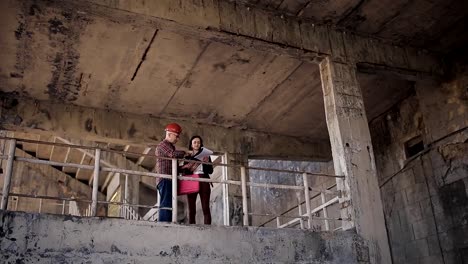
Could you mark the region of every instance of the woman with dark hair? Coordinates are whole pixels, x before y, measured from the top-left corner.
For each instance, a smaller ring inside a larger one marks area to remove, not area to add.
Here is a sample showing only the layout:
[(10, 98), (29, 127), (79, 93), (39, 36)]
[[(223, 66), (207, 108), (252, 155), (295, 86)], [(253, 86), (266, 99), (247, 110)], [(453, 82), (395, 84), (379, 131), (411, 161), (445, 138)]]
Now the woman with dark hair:
[[(198, 194), (200, 195), (202, 209), (204, 216), (204, 224), (209, 225), (211, 224), (210, 201), (210, 196), (211, 192), (210, 183), (206, 182), (199, 182), (199, 192), (197, 193), (187, 194), (188, 201), (189, 219), (189, 224), (195, 224), (196, 208), (196, 202)], [(201, 178), (209, 178), (209, 174), (213, 173), (213, 166), (210, 164), (202, 164), (195, 162), (189, 162), (182, 167), (187, 170), (188, 170), (190, 174), (197, 174)], [(197, 160), (195, 161), (211, 162), (209, 155), (200, 160), (194, 158), (197, 154), (201, 152), (203, 148), (203, 141), (201, 137), (197, 135), (192, 137), (189, 142), (189, 148), (192, 152), (192, 159)]]

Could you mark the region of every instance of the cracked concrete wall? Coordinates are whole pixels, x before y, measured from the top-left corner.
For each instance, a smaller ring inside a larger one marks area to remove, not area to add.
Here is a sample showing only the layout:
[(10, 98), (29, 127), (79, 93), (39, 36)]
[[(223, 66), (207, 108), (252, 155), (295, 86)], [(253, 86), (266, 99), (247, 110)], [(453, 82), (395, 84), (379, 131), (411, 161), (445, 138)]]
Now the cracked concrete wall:
[(338, 233), (316, 232), (288, 229), (277, 230), (268, 228), (214, 227), (207, 229), (200, 226), (188, 226), (128, 221), (117, 219), (83, 218), (78, 217), (31, 214), (15, 212), (0, 212), (0, 255), (6, 263), (174, 263), (368, 263), (368, 250), (361, 238), (351, 231)]
[[(458, 64), (455, 76), (440, 83), (432, 81), (420, 81), (416, 83), (413, 94), (392, 108), (387, 113), (372, 121), (370, 125), (375, 153), (387, 227), (394, 263), (468, 263), (468, 90), (468, 66)], [(419, 135), (423, 138), (425, 150), (413, 157), (407, 157), (405, 150), (405, 142)]]

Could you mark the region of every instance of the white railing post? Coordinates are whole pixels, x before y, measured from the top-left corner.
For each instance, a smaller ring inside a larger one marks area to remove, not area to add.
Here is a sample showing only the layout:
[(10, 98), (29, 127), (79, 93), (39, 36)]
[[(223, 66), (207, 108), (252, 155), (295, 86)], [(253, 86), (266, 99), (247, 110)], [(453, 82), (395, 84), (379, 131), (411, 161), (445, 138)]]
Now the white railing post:
[(100, 162), (101, 151), (98, 147), (95, 151), (95, 161), (93, 175), (93, 184), (92, 197), (91, 212), (91, 216), (95, 216), (97, 215), (97, 211), (98, 191), (99, 182)]
[(129, 196), (128, 189), (128, 174), (125, 174), (125, 181), (124, 198), (124, 203), (123, 207), (125, 212), (125, 219), (129, 219), (128, 214), (129, 209), (130, 209), (128, 205), (129, 198), (127, 197)]
[(308, 185), (308, 182), (307, 173), (303, 173), (303, 178), (304, 192), (305, 198), (306, 210), (308, 221), (308, 228), (311, 229), (312, 227), (312, 220), (310, 204), (309, 183)]
[[(226, 227), (230, 225), (230, 217), (229, 213), (230, 209), (229, 204), (229, 187), (228, 183), (223, 183), (225, 184), (222, 184), (223, 207), (223, 223)], [(228, 176), (228, 171), (227, 166), (223, 166), (222, 169), (222, 179), (223, 181), (227, 181), (229, 177)], [(222, 157), (222, 163), (227, 164), (228, 158), (226, 153)]]
[(248, 226), (249, 224), (248, 206), (247, 193), (246, 171), (246, 170), (244, 166), (242, 166), (241, 169), (241, 181), (242, 195), (243, 223), (244, 226)]
[(62, 215), (66, 214), (65, 213), (66, 200), (63, 200), (62, 207)]
[(2, 210), (6, 210), (8, 206), (8, 203), (10, 188), (13, 169), (13, 164), (16, 146), (16, 141), (15, 139), (11, 139), (10, 141), (9, 139), (9, 145), (7, 161), (6, 168), (4, 176), (4, 183), (3, 187), (2, 198), (0, 208)]
[[(323, 214), (325, 219), (324, 221), (325, 225), (325, 230), (328, 231), (329, 231), (330, 227), (329, 226), (329, 220), (325, 218), (328, 218), (328, 214), (327, 209), (325, 206), (322, 210), (323, 210)], [(322, 204), (325, 204), (326, 202), (325, 194), (322, 191), (321, 196)]]
[(153, 215), (153, 219), (151, 220), (155, 220), (159, 218), (160, 209), (160, 205), (161, 197), (159, 192), (157, 189), (157, 200), (156, 207), (157, 205), (156, 211)]
[(43, 200), (41, 197), (39, 200), (39, 206), (38, 213), (41, 213), (42, 210), (42, 206)]
[(276, 218), (277, 227), (278, 229), (281, 225), (280, 218), (278, 215)]
[(172, 221), (173, 223), (177, 223), (177, 159), (172, 159)]
[(300, 192), (296, 192), (298, 203), (298, 211), (299, 215), (300, 227), (302, 229), (304, 229), (304, 222), (302, 216), (303, 218), (303, 213), (301, 203), (301, 197)]

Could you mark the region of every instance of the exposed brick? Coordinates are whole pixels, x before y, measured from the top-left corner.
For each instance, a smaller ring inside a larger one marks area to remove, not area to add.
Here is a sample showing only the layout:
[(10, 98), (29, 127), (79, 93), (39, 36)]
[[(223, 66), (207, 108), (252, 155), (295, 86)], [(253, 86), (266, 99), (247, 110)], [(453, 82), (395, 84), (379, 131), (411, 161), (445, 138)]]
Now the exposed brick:
[(445, 211), (444, 210), (441, 199), (440, 199), (439, 195), (434, 195), (436, 196), (431, 196), (431, 200), (434, 213), (435, 214), (441, 213)]
[(433, 235), (426, 238), (428, 243), (429, 252), (430, 256), (441, 256), (441, 249), (438, 237), (438, 235)]
[(423, 200), (419, 202), (420, 204), (421, 211), (423, 219), (424, 218), (429, 217), (433, 217), (433, 211), (431, 203), (431, 199), (429, 198), (424, 200)]
[(413, 223), (413, 230), (415, 238), (416, 239), (420, 239), (436, 233), (436, 227), (433, 219), (431, 218), (425, 218), (420, 221), (416, 222)]
[(429, 193), (426, 184), (425, 184), (419, 183), (421, 184), (415, 184), (415, 185), (405, 189), (408, 203), (412, 203), (420, 201), (425, 199), (429, 197)]
[(392, 242), (392, 249), (391, 247), (393, 262), (396, 264), (401, 263), (405, 263), (405, 247), (400, 245), (394, 245)]
[(422, 215), (421, 210), (419, 203), (414, 203), (416, 204), (409, 205), (404, 208), (401, 210), (400, 211), (400, 219), (401, 223), (403, 223), (405, 218), (409, 223), (412, 223), (422, 219)]
[(392, 181), (396, 190), (401, 189), (409, 188), (415, 184), (415, 180), (413, 174), (411, 170), (407, 170), (403, 171), (394, 177)]
[(393, 207), (395, 210), (398, 209), (404, 208), (407, 199), (406, 198), (406, 193), (403, 191), (399, 191), (394, 194), (394, 198)]
[(444, 232), (439, 234), (439, 238), (441, 247), (444, 252), (444, 256), (446, 251), (447, 252), (454, 250), (454, 244), (452, 235), (449, 230), (448, 232)]
[(438, 232), (441, 233), (445, 232), (452, 228), (453, 226), (453, 221), (451, 216), (446, 214), (442, 212), (435, 215), (436, 223)]
[(392, 222), (393, 224), (390, 230), (389, 228), (390, 238), (392, 245), (404, 245), (408, 243), (409, 242), (414, 240), (414, 236), (412, 228), (410, 223), (408, 222), (403, 222), (403, 224), (399, 223), (395, 218)]
[(419, 164), (417, 164), (412, 168), (414, 177), (416, 183), (425, 183), (426, 181), (424, 171), (422, 166), (419, 162)]
[(443, 264), (442, 256), (430, 256), (428, 257), (420, 258), (418, 263), (423, 264)]
[(463, 263), (459, 252), (455, 251), (451, 251), (447, 252), (444, 252), (444, 263), (447, 264), (458, 264)]
[(421, 239), (410, 242), (406, 246), (405, 251), (405, 255), (407, 260), (417, 259), (423, 257), (429, 256), (429, 250), (428, 246), (427, 241), (426, 239)]

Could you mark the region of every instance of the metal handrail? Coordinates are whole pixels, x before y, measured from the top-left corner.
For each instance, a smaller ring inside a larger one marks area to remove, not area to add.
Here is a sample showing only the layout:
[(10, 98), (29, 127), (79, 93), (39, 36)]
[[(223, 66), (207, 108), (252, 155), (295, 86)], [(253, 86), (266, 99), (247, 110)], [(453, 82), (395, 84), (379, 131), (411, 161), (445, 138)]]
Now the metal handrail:
[[(177, 222), (177, 196), (173, 195), (172, 208), (162, 208), (155, 206), (135, 205), (129, 204), (126, 199), (124, 203), (105, 201), (98, 201), (97, 196), (98, 192), (99, 172), (103, 171), (121, 173), (128, 175), (146, 176), (167, 179), (171, 179), (173, 193), (177, 193), (177, 180), (182, 180), (217, 183), (227, 185), (232, 184), (242, 186), (243, 220), (244, 225), (249, 225), (248, 215), (259, 215), (248, 212), (247, 199), (247, 186), (267, 188), (274, 188), (304, 191), (307, 212), (297, 218), (289, 222), (295, 222), (307, 219), (309, 228), (313, 228), (311, 222), (314, 217), (311, 215), (317, 210), (322, 209), (329, 205), (331, 201), (338, 202), (338, 196), (311, 211), (309, 191), (316, 191), (323, 194), (341, 195), (341, 191), (333, 191), (326, 189), (308, 187), (308, 175), (340, 178), (344, 177), (335, 175), (285, 170), (260, 168), (218, 163), (209, 163), (217, 166), (236, 167), (240, 167), (241, 171), (241, 181), (223, 180), (215, 180), (204, 178), (194, 178), (177, 175), (177, 161), (184, 159), (179, 159), (163, 157), (158, 157), (154, 155), (146, 155), (160, 158), (172, 160), (172, 175), (161, 174), (150, 172), (130, 170), (111, 167), (101, 167), (100, 155), (101, 151), (109, 151), (129, 154), (127, 152), (115, 151), (94, 147), (86, 147), (74, 145), (30, 140), (19, 139), (19, 141), (33, 143), (89, 149), (95, 149), (94, 162), (95, 166), (63, 162), (58, 162), (20, 157), (15, 157), (16, 139), (7, 137), (0, 137), (0, 139), (8, 139), (10, 146), (8, 155), (1, 155), (0, 158), (7, 160), (7, 166), (3, 190), (2, 195), (2, 209), (5, 210), (8, 202), (8, 195), (19, 196), (9, 192), (13, 163), (15, 161), (56, 166), (71, 167), (88, 170), (93, 170), (93, 177), (92, 200), (83, 200), (72, 198), (62, 198), (42, 196), (29, 196), (34, 198), (64, 200), (84, 202), (92, 203), (89, 209), (91, 216), (97, 216), (97, 204), (119, 204), (126, 207), (131, 206), (172, 210), (172, 222)], [(302, 173), (303, 179), (303, 186), (247, 182), (246, 173), (246, 169), (293, 173)], [(345, 220), (347, 219), (325, 217), (324, 220)], [(283, 215), (279, 215), (275, 217), (286, 217)], [(28, 195), (19, 194), (26, 197)], [(281, 226), (288, 225), (288, 223)]]
[(218, 163), (198, 161), (185, 159), (175, 158), (171, 158), (159, 156), (153, 154), (149, 154), (140, 153), (125, 151), (114, 150), (105, 148), (88, 146), (82, 146), (78, 145), (61, 143), (44, 141), (28, 139), (24, 139), (12, 137), (0, 136), (0, 139), (7, 140), (16, 140), (17, 142), (21, 142), (39, 144), (55, 146), (64, 147), (92, 150), (100, 149), (102, 151), (114, 153), (124, 154), (128, 155), (129, 154), (140, 156), (144, 156), (153, 157), (158, 159), (162, 159), (171, 160), (175, 159), (179, 161), (188, 161), (197, 163), (202, 164), (209, 164), (217, 166), (234, 167), (239, 168), (244, 167), (248, 170), (261, 170), (268, 171), (281, 172), (295, 174), (301, 174), (305, 173), (308, 175), (322, 177), (345, 178), (341, 175), (326, 174), (322, 173), (317, 173), (305, 171), (293, 170), (288, 170), (268, 168), (256, 167), (252, 167), (235, 164)]

